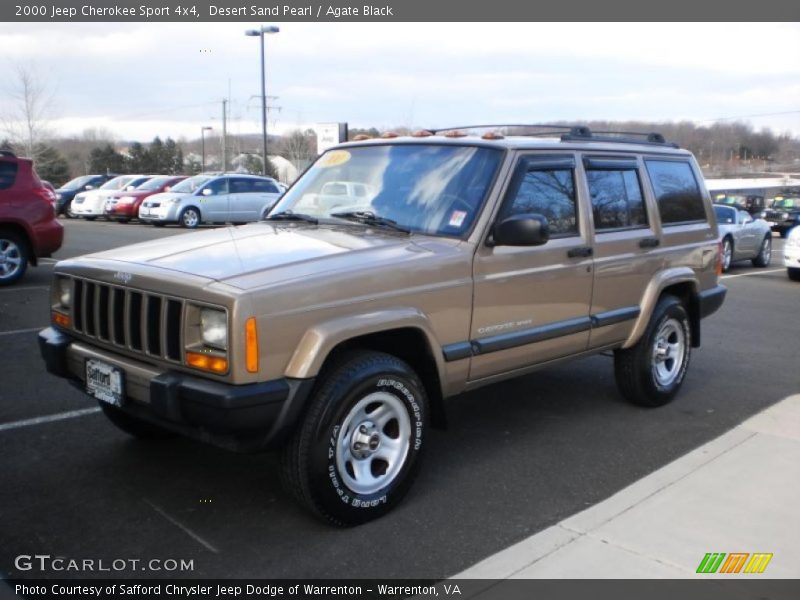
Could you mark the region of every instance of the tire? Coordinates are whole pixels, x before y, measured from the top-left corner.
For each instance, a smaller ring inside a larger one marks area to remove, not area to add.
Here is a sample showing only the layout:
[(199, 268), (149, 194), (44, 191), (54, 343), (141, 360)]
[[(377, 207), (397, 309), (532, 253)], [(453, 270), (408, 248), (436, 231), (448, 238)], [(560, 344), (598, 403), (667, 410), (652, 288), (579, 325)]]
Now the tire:
[(23, 277), (27, 269), (29, 261), (29, 248), (26, 239), (13, 231), (0, 229), (0, 286), (11, 285)]
[(179, 223), (181, 227), (191, 229), (197, 228), (200, 224), (200, 213), (195, 207), (188, 207), (183, 210), (179, 216)]
[(296, 499), (320, 519), (336, 526), (353, 526), (381, 517), (399, 503), (411, 486), (419, 467), (427, 420), (427, 399), (423, 385), (412, 369), (400, 359), (384, 353), (360, 351), (347, 354), (321, 376), (306, 414), (293, 437), (283, 449), (281, 459), (283, 484)]
[(788, 230), (782, 230), (779, 232), (780, 238), (785, 239), (788, 235)]
[(723, 239), (722, 258), (722, 272), (727, 272), (730, 268), (733, 261), (733, 243), (731, 237), (726, 237)]
[(155, 227), (164, 227), (165, 225), (165, 223), (156, 221), (153, 221), (152, 224)]
[(790, 280), (795, 281), (800, 281), (800, 268), (787, 268), (787, 275)]
[(72, 201), (69, 201), (63, 208), (62, 213), (65, 217), (69, 219), (73, 219), (77, 217), (76, 216), (72, 210)]
[(95, 216), (87, 216), (83, 218), (87, 221), (95, 221), (97, 217)]
[(675, 296), (665, 295), (659, 299), (649, 323), (641, 339), (633, 347), (615, 351), (614, 356), (615, 377), (618, 388), (623, 396), (630, 402), (641, 406), (652, 407), (662, 406), (672, 400), (682, 385), (689, 363), (691, 351), (691, 333), (688, 314), (682, 303)]
[(122, 224), (126, 224), (130, 223), (130, 219), (119, 219), (115, 222)]
[(768, 235), (764, 237), (760, 246), (759, 253), (752, 261), (753, 267), (763, 268), (768, 267), (771, 261), (772, 249), (772, 242), (771, 235)]
[(150, 423), (131, 416), (116, 407), (103, 402), (99, 402), (100, 407), (105, 415), (117, 428), (134, 437), (141, 439), (157, 440), (162, 439), (169, 439), (177, 436), (174, 433)]

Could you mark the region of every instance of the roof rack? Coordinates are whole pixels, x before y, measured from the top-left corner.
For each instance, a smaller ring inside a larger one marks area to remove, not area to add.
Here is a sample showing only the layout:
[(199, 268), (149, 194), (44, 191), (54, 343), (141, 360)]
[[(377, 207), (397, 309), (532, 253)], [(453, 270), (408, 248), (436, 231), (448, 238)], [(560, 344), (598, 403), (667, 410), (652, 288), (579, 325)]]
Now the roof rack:
[(431, 129), (427, 130), (435, 134), (443, 132), (456, 130), (512, 128), (547, 129), (552, 131), (530, 133), (514, 134), (527, 137), (536, 137), (561, 133), (561, 141), (581, 141), (644, 144), (666, 146), (678, 148), (678, 144), (666, 141), (662, 134), (654, 132), (645, 133), (639, 132), (615, 131), (599, 131), (593, 132), (589, 127), (581, 125), (535, 124), (494, 124), (490, 125), (476, 125)]

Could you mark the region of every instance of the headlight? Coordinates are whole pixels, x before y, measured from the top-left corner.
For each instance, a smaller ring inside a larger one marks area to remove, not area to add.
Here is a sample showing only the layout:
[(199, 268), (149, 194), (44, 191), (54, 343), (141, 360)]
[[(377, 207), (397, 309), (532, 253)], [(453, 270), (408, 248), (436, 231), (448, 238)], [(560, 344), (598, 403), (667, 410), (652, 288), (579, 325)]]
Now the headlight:
[(61, 200), (62, 198), (62, 197), (61, 193), (56, 193), (55, 195), (57, 200)]
[(58, 298), (60, 307), (64, 309), (69, 309), (71, 306), (72, 283), (70, 279), (64, 278), (57, 278), (57, 284)]
[(179, 197), (175, 197), (168, 199), (166, 202), (170, 204), (175, 204), (181, 201), (181, 198)]
[(225, 312), (220, 310), (208, 308), (203, 308), (200, 313), (201, 327), (201, 334), (203, 342), (210, 346), (222, 349), (227, 349), (227, 316)]
[(118, 203), (123, 204), (132, 204), (136, 198), (128, 196), (123, 196), (125, 197), (121, 197), (118, 201)]

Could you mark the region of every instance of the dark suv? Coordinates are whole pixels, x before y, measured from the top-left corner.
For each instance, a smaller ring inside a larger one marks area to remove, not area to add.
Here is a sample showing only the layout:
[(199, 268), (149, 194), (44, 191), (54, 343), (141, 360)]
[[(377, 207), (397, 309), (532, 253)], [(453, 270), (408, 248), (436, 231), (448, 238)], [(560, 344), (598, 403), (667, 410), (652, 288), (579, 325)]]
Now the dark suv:
[(762, 213), (762, 217), (770, 224), (772, 231), (778, 232), (780, 236), (785, 238), (790, 230), (794, 227), (800, 225), (800, 197), (782, 197), (776, 198), (771, 207)]
[(63, 229), (56, 219), (53, 207), (54, 193), (43, 184), (33, 168), (32, 159), (18, 158), (10, 152), (0, 151), (0, 286), (12, 284), (24, 275), (29, 262), (36, 265), (38, 257), (47, 257), (60, 248), (63, 240)]
[(71, 218), (70, 206), (76, 194), (98, 188), (116, 175), (111, 174), (104, 175), (86, 175), (75, 178), (65, 184), (56, 190), (56, 210), (58, 215), (63, 214)]

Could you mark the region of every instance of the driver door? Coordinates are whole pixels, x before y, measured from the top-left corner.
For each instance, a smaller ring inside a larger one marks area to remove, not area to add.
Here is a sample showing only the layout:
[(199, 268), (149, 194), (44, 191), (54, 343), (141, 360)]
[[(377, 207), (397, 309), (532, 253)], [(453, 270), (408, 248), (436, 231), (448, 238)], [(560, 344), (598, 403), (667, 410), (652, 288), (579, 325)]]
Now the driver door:
[(737, 255), (750, 256), (754, 254), (760, 241), (757, 237), (754, 225), (754, 221), (751, 215), (745, 211), (737, 210), (736, 219), (737, 217), (737, 225), (740, 229), (740, 234), (738, 240), (738, 244)]
[(199, 191), (199, 198), (202, 217), (204, 221), (219, 222), (226, 222), (228, 218), (230, 198), (229, 191), (229, 182), (227, 176), (212, 180)]
[(473, 318), (470, 338), (473, 349), (478, 349), (471, 361), (470, 381), (478, 380), (586, 350), (589, 342), (593, 258), (586, 225), (579, 209), (575, 161), (572, 155), (548, 156), (522, 155), (519, 159), (496, 220), (518, 214), (541, 214), (549, 220), (550, 240), (542, 246), (489, 246), (482, 244), (476, 253), (473, 270), (474, 284)]

